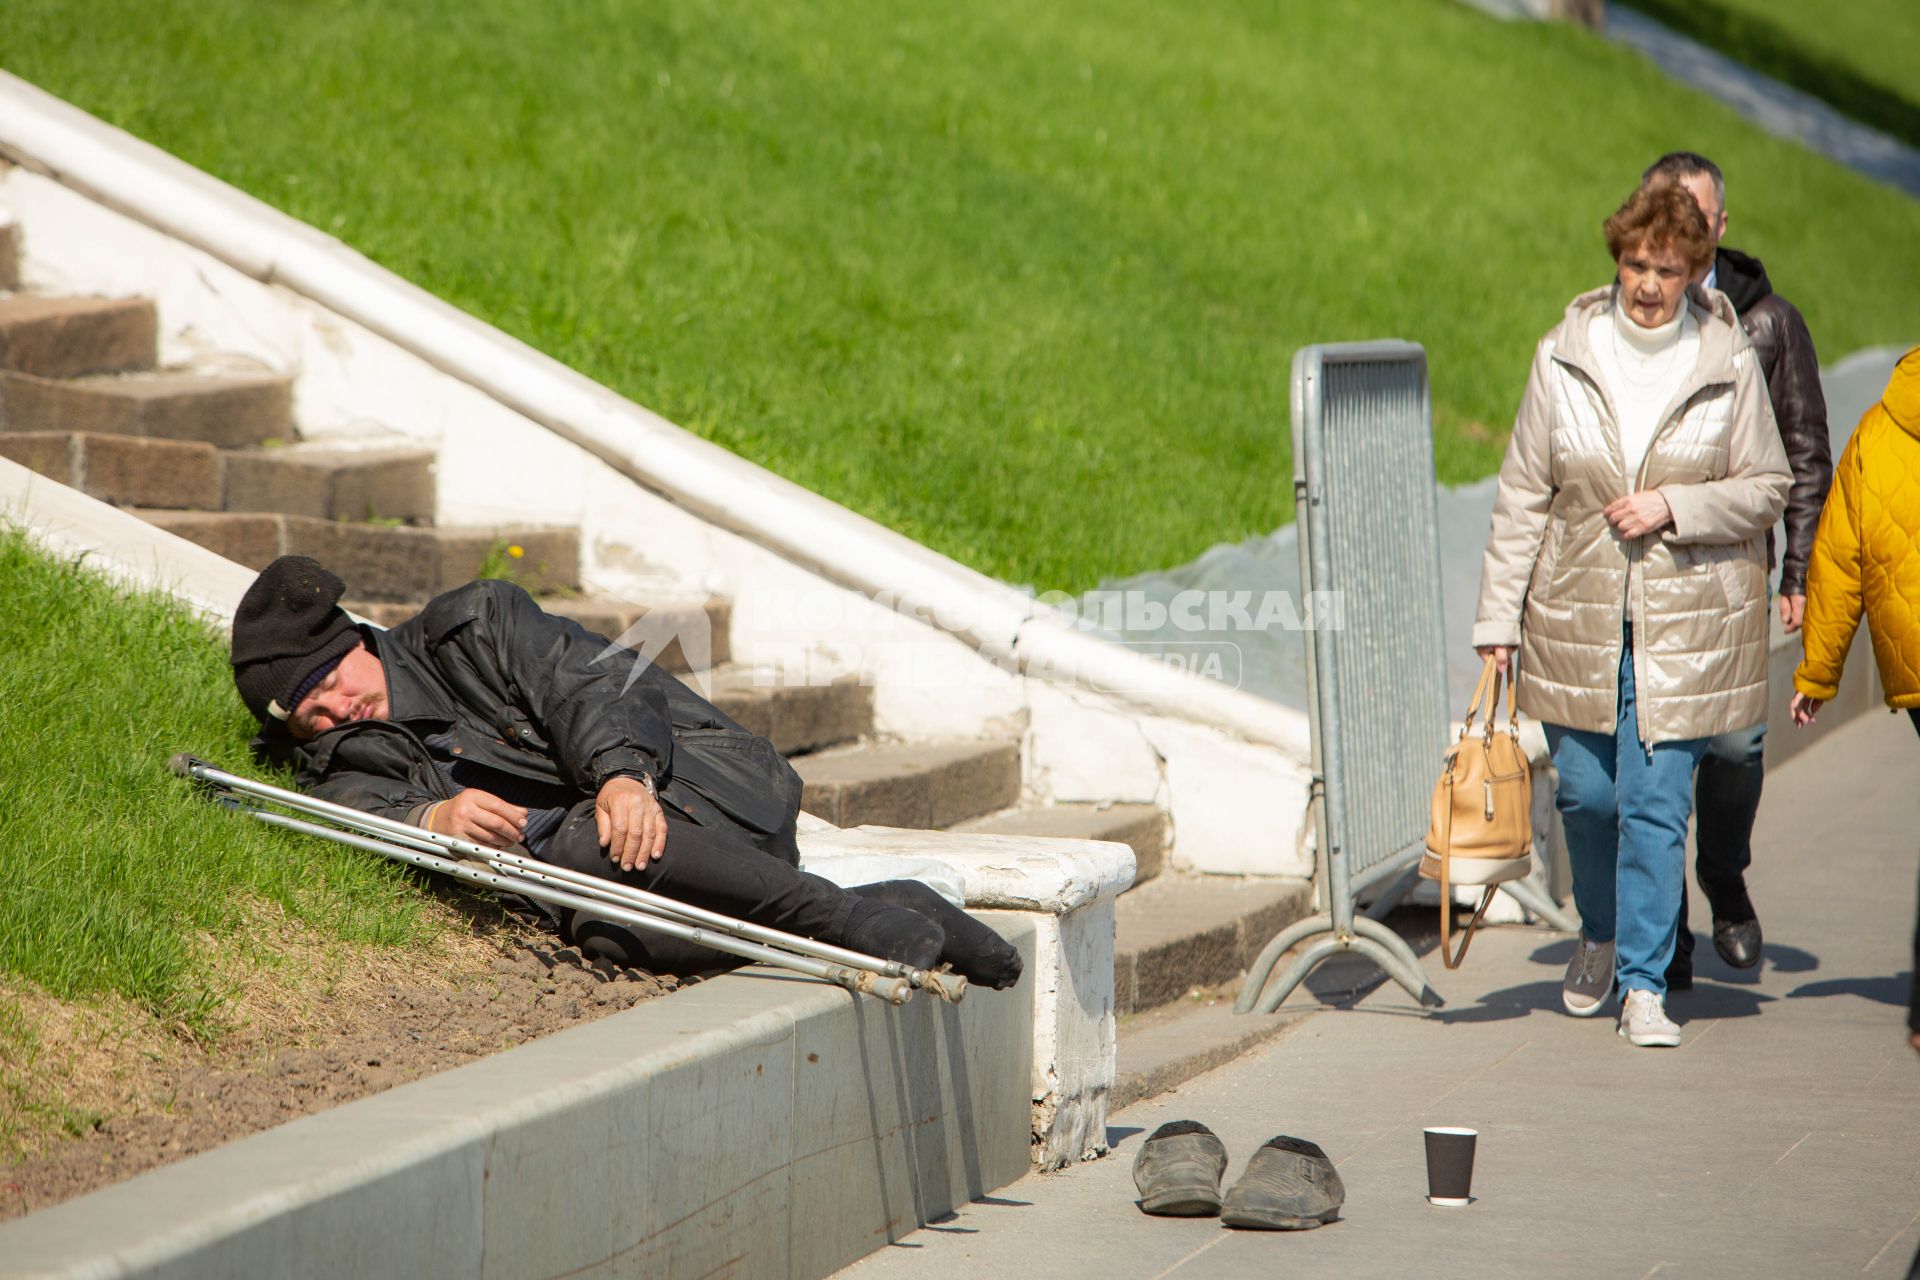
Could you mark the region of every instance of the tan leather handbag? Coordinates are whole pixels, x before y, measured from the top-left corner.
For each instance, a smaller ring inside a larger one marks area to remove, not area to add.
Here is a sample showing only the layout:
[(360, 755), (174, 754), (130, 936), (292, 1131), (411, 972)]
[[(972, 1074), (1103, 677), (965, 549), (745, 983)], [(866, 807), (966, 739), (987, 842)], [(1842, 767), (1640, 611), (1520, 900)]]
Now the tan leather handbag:
[[(1457, 740), (1445, 753), (1443, 771), (1433, 790), (1431, 820), (1419, 874), (1439, 882), (1442, 957), (1449, 970), (1459, 966), (1499, 883), (1528, 874), (1531, 869), (1531, 775), (1519, 738), (1512, 682), (1507, 685), (1508, 728), (1497, 731), (1494, 720), (1503, 681), (1492, 656), (1488, 656)], [(1449, 954), (1452, 910), (1452, 888), (1455, 884), (1485, 885), (1487, 889), (1464, 932), (1457, 953)], [(1479, 736), (1472, 733), (1476, 716), (1485, 716)]]

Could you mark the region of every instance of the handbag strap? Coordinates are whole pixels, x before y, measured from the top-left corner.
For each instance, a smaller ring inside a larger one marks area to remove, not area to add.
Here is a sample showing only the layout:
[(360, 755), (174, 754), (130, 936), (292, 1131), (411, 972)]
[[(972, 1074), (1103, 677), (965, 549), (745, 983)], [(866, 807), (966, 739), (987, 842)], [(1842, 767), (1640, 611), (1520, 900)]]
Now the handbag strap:
[[(1494, 657), (1489, 654), (1484, 661), (1483, 668), (1464, 717), (1459, 737), (1463, 741), (1470, 733), (1477, 714), (1482, 713), (1482, 704), (1485, 699), (1484, 713), (1490, 723), (1495, 712), (1499, 696), (1499, 677)], [(1487, 698), (1490, 681), (1492, 685), (1492, 698)]]
[(1445, 829), (1439, 857), (1439, 878), (1441, 946), (1442, 959), (1448, 970), (1457, 969), (1464, 959), (1472, 938), (1496, 892), (1497, 886), (1487, 885), (1480, 902), (1465, 928), (1457, 952), (1451, 952), (1451, 927), (1453, 904), (1451, 896), (1450, 865), (1453, 775), (1450, 767), (1445, 778), (1447, 794), (1443, 809)]

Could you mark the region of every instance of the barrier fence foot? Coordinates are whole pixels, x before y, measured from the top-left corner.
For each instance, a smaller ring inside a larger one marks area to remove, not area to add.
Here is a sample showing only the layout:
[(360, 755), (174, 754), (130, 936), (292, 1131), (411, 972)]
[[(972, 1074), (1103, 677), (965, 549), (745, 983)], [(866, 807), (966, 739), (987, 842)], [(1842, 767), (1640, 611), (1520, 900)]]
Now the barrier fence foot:
[[(1297, 923), (1270, 941), (1249, 973), (1235, 1008), (1235, 1013), (1259, 1012), (1272, 1014), (1319, 963), (1336, 954), (1354, 952), (1368, 958), (1424, 1008), (1438, 1008), (1445, 1002), (1425, 979), (1420, 963), (1403, 940), (1376, 922), (1356, 918), (1354, 934), (1344, 935), (1335, 932), (1330, 916), (1321, 916)], [(1296, 958), (1262, 999), (1262, 990), (1278, 958), (1299, 941), (1318, 933), (1329, 934)]]
[(1419, 973), (1423, 970), (1421, 961), (1408, 943), (1385, 925), (1365, 917), (1356, 917), (1353, 923), (1355, 933), (1380, 945), (1393, 954), (1408, 971)]
[(1322, 912), (1295, 922), (1273, 937), (1250, 967), (1234, 1010), (1240, 1014), (1250, 1012), (1280, 957), (1305, 938), (1321, 933), (1334, 933), (1335, 929), (1331, 914)]

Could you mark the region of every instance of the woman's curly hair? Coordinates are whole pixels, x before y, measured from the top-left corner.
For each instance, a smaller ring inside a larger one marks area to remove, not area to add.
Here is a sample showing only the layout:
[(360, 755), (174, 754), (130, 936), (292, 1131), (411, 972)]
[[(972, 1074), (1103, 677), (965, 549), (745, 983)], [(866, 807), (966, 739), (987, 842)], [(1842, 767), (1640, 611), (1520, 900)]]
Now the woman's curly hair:
[(1603, 225), (1608, 247), (1616, 263), (1628, 250), (1644, 246), (1655, 250), (1671, 247), (1679, 251), (1694, 274), (1704, 271), (1714, 257), (1714, 243), (1705, 217), (1692, 196), (1677, 183), (1652, 183), (1638, 188)]

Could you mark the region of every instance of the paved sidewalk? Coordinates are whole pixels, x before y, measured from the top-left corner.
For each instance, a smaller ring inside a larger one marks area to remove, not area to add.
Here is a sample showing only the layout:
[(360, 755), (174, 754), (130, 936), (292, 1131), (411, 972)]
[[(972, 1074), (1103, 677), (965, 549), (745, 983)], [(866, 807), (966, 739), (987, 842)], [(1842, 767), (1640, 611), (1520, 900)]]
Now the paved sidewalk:
[[(1450, 1005), (1426, 1017), (1391, 983), (1377, 988), (1354, 1009), (1313, 1014), (1275, 1041), (1174, 1091), (1113, 1116), (1114, 1156), (1056, 1175), (1028, 1178), (844, 1271), (852, 1280), (994, 1277), (1454, 1276), (1903, 1276), (1920, 1242), (1920, 1060), (1906, 1045), (1905, 1012), (1920, 844), (1920, 745), (1907, 718), (1875, 712), (1829, 736), (1771, 776), (1757, 836), (1752, 888), (1768, 932), (1767, 962), (1755, 975), (1727, 970), (1702, 938), (1697, 986), (1670, 1001), (1685, 1038), (1679, 1050), (1633, 1049), (1615, 1035), (1610, 1017), (1576, 1021), (1558, 1010), (1558, 982), (1572, 943), (1563, 936), (1517, 928), (1487, 930), (1455, 974), (1430, 957), (1430, 974)], [(1232, 1180), (1261, 1140), (1283, 1131), (1321, 1142), (1349, 1189), (1343, 1220), (1310, 1233), (1232, 1232), (1212, 1220), (1149, 1219), (1135, 1209), (1130, 1167), (1145, 1133), (1169, 1118), (1203, 1119), (1227, 1142)], [(1482, 1131), (1472, 1206), (1445, 1210), (1425, 1204), (1421, 1127), (1466, 1124)]]

